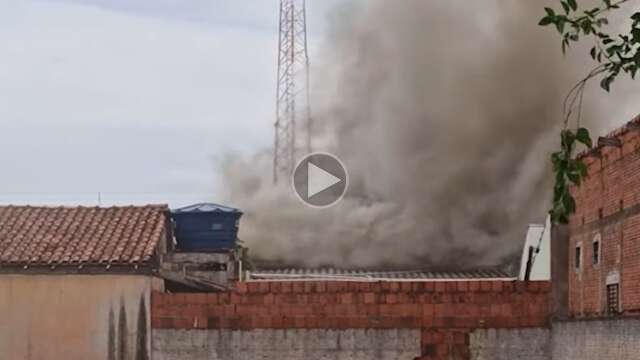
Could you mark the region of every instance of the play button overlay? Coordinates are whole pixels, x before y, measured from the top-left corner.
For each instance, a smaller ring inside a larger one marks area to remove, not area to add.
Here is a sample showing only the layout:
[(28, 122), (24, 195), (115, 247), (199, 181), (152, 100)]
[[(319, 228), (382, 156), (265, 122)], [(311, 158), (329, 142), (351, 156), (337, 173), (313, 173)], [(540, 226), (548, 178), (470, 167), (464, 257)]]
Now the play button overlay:
[(333, 205), (339, 201), (344, 195), (348, 186), (348, 177), (346, 169), (341, 161), (335, 156), (331, 154), (322, 152), (316, 152), (306, 156), (299, 162), (294, 171), (293, 176), (293, 184), (294, 190), (299, 199), (309, 206), (320, 208), (328, 207)]

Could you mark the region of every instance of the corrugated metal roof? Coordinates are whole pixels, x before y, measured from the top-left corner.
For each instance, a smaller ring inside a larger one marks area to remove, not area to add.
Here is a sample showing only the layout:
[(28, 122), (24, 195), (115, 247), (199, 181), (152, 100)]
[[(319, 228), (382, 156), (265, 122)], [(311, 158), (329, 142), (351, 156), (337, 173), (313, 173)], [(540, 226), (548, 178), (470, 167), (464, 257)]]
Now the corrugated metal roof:
[(264, 270), (258, 270), (254, 271), (249, 274), (249, 280), (361, 280), (457, 280), (480, 279), (514, 279), (502, 270), (494, 269), (485, 269), (461, 271), (425, 271), (421, 270), (411, 271), (381, 271), (336, 269), (332, 268), (316, 269), (294, 268), (286, 268), (288, 269)]
[(191, 205), (184, 207), (172, 210), (172, 213), (182, 213), (205, 212), (219, 212), (217, 211), (223, 212), (236, 213), (240, 212), (240, 210), (226, 206), (213, 203), (199, 203), (197, 204)]

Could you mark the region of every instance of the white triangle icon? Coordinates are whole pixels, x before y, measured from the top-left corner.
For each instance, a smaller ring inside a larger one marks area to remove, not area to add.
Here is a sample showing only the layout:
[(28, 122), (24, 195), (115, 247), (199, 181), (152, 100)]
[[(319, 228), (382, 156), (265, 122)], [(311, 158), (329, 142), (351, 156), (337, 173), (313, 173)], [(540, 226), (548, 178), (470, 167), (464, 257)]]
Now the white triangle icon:
[(307, 164), (307, 198), (311, 198), (311, 197), (336, 184), (343, 180), (339, 178), (319, 167), (315, 165), (309, 161)]

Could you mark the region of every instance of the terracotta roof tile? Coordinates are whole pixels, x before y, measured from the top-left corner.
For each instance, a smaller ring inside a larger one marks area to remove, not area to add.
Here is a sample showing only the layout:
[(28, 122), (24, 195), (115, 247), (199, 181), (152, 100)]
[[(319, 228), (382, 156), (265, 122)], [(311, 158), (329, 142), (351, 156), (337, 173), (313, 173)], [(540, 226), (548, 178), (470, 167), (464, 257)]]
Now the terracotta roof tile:
[(149, 261), (162, 238), (168, 209), (167, 205), (148, 205), (146, 206), (111, 207), (42, 207), (20, 206), (0, 206), (0, 266), (17, 265), (93, 265), (109, 263), (130, 264)]

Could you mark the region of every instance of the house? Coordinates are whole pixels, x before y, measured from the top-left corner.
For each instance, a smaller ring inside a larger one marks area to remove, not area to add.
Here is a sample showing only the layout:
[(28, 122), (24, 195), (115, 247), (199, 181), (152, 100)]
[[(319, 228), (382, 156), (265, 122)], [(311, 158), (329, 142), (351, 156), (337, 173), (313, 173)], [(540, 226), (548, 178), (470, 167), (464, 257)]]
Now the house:
[(232, 279), (226, 275), (235, 273), (234, 251), (228, 250), (200, 252), (196, 249), (185, 252), (176, 247), (175, 226), (169, 208), (165, 205), (117, 207), (52, 207), (0, 206), (0, 328), (0, 359), (123, 359), (142, 360), (150, 358), (150, 295), (152, 291), (210, 291), (223, 290)]
[(166, 214), (168, 210), (167, 206), (93, 207), (50, 207), (0, 206), (0, 309), (3, 319), (0, 323), (0, 347), (3, 359), (147, 359), (149, 352), (149, 312), (150, 294), (152, 290), (163, 290), (164, 281), (155, 274), (158, 262), (171, 240), (171, 229)]
[(640, 120), (640, 116), (619, 129), (604, 137), (599, 138), (597, 147), (580, 155), (588, 167), (588, 176), (580, 187), (573, 187), (572, 192), (576, 201), (577, 211), (570, 219), (568, 230), (567, 261), (568, 316), (576, 318), (597, 317), (617, 317), (621, 315), (634, 315), (640, 313), (640, 190)]

